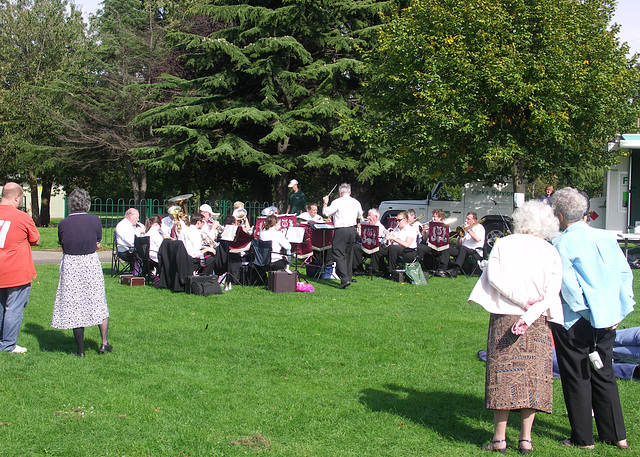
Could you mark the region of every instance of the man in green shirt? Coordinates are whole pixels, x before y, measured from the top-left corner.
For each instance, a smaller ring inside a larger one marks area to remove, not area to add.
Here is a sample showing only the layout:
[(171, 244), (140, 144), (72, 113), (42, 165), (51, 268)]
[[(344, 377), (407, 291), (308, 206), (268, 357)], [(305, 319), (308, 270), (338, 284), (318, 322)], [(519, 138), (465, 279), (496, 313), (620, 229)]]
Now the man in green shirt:
[(292, 191), (289, 195), (288, 199), (287, 214), (299, 214), (305, 210), (307, 203), (306, 197), (304, 193), (299, 189), (297, 180), (294, 179), (290, 181), (288, 186)]

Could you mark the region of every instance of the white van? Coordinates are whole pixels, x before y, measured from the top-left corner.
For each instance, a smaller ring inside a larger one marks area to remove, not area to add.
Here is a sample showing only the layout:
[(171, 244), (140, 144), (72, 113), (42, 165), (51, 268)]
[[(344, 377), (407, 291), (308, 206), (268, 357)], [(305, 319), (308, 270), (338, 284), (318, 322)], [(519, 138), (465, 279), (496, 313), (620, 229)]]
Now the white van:
[(512, 221), (511, 217), (514, 207), (513, 203), (514, 193), (512, 184), (501, 184), (485, 185), (480, 182), (468, 183), (463, 186), (460, 199), (456, 199), (443, 191), (444, 181), (438, 181), (429, 193), (426, 200), (393, 200), (380, 202), (379, 208), (382, 223), (388, 227), (389, 218), (392, 218), (400, 212), (412, 209), (416, 212), (416, 217), (422, 218), (426, 221), (431, 220), (431, 212), (435, 209), (443, 209), (446, 215), (446, 221), (452, 228), (463, 225), (467, 213), (471, 211), (476, 212), (486, 231), (485, 245), (490, 249), (498, 238), (510, 232)]

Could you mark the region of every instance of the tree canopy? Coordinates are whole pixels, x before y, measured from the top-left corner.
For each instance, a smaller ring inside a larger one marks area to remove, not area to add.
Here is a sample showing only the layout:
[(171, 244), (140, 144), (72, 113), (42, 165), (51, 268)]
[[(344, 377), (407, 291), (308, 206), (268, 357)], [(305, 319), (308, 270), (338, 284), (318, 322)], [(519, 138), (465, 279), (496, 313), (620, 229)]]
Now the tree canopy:
[(636, 61), (625, 58), (627, 48), (618, 42), (617, 28), (609, 29), (614, 2), (603, 0), (417, 0), (379, 33), (379, 45), (367, 54), (366, 62), (371, 70), (371, 80), (364, 93), (368, 110), (360, 127), (369, 144), (380, 147), (383, 155), (395, 160), (402, 169), (426, 171), (433, 179), (448, 178), (459, 183), (489, 175), (494, 179), (514, 177), (519, 190), (523, 192), (523, 181), (547, 174), (560, 174), (584, 165), (595, 167), (610, 164), (614, 157), (606, 152), (606, 142), (634, 125), (637, 117), (638, 73), (633, 67)]
[(192, 6), (190, 15), (208, 19), (208, 28), (186, 28), (173, 34), (176, 46), (183, 50), (185, 62), (191, 73), (183, 77), (167, 77), (160, 87), (165, 90), (181, 91), (181, 96), (164, 106), (153, 109), (137, 119), (155, 125), (155, 132), (165, 140), (163, 147), (144, 151), (155, 156), (153, 164), (177, 168), (195, 156), (228, 168), (240, 167), (256, 184), (273, 183), (279, 200), (284, 200), (289, 171), (305, 169), (323, 173), (325, 183), (328, 174), (350, 173), (355, 175), (361, 168), (361, 153), (350, 139), (340, 120), (352, 118), (357, 111), (362, 72), (361, 50), (369, 48), (376, 29), (390, 13), (393, 3), (387, 1), (321, 0), (308, 2), (271, 0), (257, 2), (232, 0)]

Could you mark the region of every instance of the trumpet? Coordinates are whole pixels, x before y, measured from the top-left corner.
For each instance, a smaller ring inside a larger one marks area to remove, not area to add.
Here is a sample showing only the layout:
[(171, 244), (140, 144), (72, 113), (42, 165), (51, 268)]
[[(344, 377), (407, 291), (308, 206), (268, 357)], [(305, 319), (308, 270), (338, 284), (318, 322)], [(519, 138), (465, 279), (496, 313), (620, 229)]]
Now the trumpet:
[(476, 222), (475, 223), (465, 227), (461, 226), (456, 227), (454, 231), (451, 232), (450, 237), (451, 238), (465, 236), (466, 232), (467, 232), (471, 229), (479, 224), (483, 223), (485, 220), (485, 218), (482, 218), (482, 219)]
[(424, 218), (424, 214), (423, 214), (419, 216), (411, 222), (410, 221), (410, 225), (412, 225), (417, 222), (423, 218)]

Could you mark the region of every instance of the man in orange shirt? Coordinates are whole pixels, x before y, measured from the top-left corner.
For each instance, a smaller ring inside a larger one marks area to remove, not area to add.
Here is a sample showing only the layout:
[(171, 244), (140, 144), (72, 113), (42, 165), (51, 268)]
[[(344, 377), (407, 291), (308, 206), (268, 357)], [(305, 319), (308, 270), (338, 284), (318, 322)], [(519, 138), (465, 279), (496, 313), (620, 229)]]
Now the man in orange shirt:
[(23, 190), (21, 186), (15, 183), (10, 182), (4, 185), (0, 202), (0, 272), (0, 333), (0, 351), (19, 353), (27, 352), (27, 349), (16, 344), (23, 317), (23, 311), (28, 302), (32, 281), (36, 276), (30, 245), (40, 245), (40, 235), (33, 221), (28, 214), (19, 210), (23, 197)]

